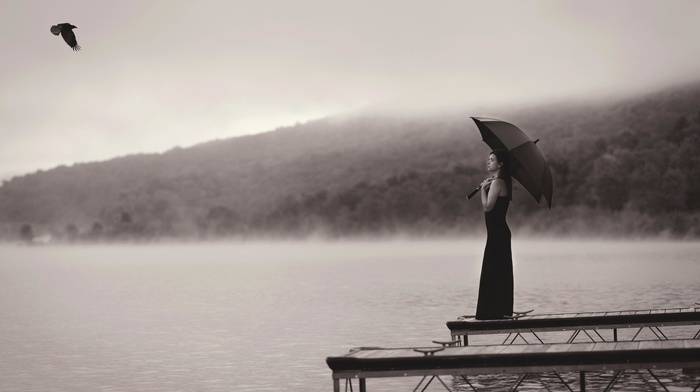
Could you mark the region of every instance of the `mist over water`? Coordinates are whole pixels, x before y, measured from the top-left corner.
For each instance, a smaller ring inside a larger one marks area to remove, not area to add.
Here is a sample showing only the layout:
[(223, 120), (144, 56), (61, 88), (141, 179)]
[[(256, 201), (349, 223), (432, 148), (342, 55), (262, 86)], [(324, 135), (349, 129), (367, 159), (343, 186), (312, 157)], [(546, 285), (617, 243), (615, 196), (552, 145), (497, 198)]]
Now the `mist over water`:
[[(289, 390), (326, 391), (332, 388), (331, 373), (324, 361), (327, 356), (341, 355), (356, 346), (423, 346), (450, 336), (444, 322), (474, 311), (484, 240), (459, 241), (319, 242), (265, 242), (220, 244), (0, 247), (0, 347), (4, 348), (0, 361), (0, 390), (15, 391), (268, 391)], [(689, 307), (700, 298), (698, 253), (700, 244), (691, 242), (640, 242), (514, 240), (515, 309), (534, 309), (539, 313)], [(389, 391), (411, 380), (368, 380), (371, 390)], [(669, 337), (690, 337), (695, 331), (672, 330)]]

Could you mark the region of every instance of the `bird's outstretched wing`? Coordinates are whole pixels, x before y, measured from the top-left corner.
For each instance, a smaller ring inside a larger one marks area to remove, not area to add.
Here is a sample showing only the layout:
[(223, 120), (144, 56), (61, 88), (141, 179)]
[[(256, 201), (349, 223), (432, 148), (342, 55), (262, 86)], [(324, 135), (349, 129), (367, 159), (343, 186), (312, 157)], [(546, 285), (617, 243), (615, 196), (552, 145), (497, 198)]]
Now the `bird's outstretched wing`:
[(50, 31), (55, 35), (59, 35), (61, 31), (61, 25), (52, 25)]
[(78, 51), (81, 49), (77, 42), (75, 35), (71, 29), (62, 29), (61, 31), (61, 35), (65, 41), (74, 51)]

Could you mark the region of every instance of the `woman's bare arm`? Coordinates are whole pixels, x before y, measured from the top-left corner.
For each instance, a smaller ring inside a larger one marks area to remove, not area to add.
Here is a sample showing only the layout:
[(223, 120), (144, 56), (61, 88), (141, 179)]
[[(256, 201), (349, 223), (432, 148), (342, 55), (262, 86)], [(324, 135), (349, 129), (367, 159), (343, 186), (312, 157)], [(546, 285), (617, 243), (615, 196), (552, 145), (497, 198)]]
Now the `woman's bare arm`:
[(484, 211), (488, 212), (492, 210), (496, 203), (497, 199), (506, 188), (505, 183), (502, 179), (498, 178), (491, 181), (489, 189), (488, 194), (482, 189), (482, 202), (484, 209)]

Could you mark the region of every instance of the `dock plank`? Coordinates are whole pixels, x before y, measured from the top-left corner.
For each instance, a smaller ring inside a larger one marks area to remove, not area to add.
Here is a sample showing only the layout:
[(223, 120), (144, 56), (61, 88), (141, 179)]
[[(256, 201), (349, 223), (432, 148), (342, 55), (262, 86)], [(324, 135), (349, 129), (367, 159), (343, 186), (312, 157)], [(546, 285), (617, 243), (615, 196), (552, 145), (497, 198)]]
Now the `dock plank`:
[(375, 350), (368, 350), (362, 349), (364, 350), (359, 350), (355, 352), (350, 353), (349, 356), (351, 356), (355, 358), (362, 358), (373, 355), (375, 352)]
[(640, 343), (638, 349), (643, 350), (658, 349), (662, 347), (662, 343), (666, 342), (665, 341), (655, 340), (646, 340), (644, 341), (640, 341)]
[(700, 339), (685, 339), (687, 340), (683, 340), (684, 348), (695, 348), (700, 347)]
[(589, 312), (529, 315), (510, 320), (482, 320), (478, 322), (456, 321), (448, 321), (447, 325), (453, 337), (471, 334), (488, 334), (518, 332), (562, 331), (588, 329), (634, 328), (660, 326), (666, 327), (675, 326), (700, 325), (700, 312), (692, 311), (688, 309), (653, 309), (651, 310), (626, 310), (610, 312)]
[(618, 350), (627, 350), (631, 351), (636, 350), (639, 348), (640, 341), (625, 341), (623, 342), (617, 342), (615, 345), (615, 349)]
[[(494, 346), (485, 345), (481, 346), (471, 346), (476, 350), (472, 351), (473, 355), (492, 354), (498, 351), (497, 349), (502, 346)], [(476, 347), (480, 347), (477, 350)]]
[(484, 346), (475, 349), (467, 347), (450, 347), (433, 355), (425, 356), (408, 348), (365, 350), (376, 351), (376, 355), (364, 355), (360, 358), (345, 356), (327, 358), (326, 362), (333, 372), (333, 379), (351, 378), (392, 377), (459, 374), (480, 374), (523, 373), (559, 371), (585, 371), (635, 369), (695, 368), (700, 367), (700, 340), (665, 340), (660, 341), (544, 344), (540, 345)]
[(568, 352), (572, 352), (576, 351), (579, 352), (583, 352), (592, 350), (595, 345), (595, 343), (572, 343), (570, 349), (566, 351)]
[(569, 345), (567, 344), (550, 344), (549, 346), (548, 344), (547, 352), (565, 352), (569, 350)]
[(595, 343), (593, 348), (589, 351), (595, 352), (606, 351), (611, 351), (615, 350), (615, 344), (613, 343)]
[(502, 353), (507, 350), (510, 346), (502, 345), (492, 345), (490, 346), (481, 346), (486, 348), (485, 349), (485, 350), (481, 352), (481, 354), (488, 355), (496, 355)]
[[(406, 352), (408, 350), (380, 350), (382, 351), (378, 351), (375, 355), (366, 356), (365, 358), (373, 358), (371, 359), (385, 358), (395, 356), (406, 356), (411, 354)], [(423, 354), (417, 353), (421, 356)]]
[(526, 345), (522, 352), (530, 353), (537, 352), (543, 352), (547, 351), (547, 345), (541, 344), (533, 344), (531, 345)]
[(682, 340), (668, 340), (670, 341), (666, 341), (664, 345), (664, 348), (675, 349), (680, 349), (684, 348), (684, 344)]

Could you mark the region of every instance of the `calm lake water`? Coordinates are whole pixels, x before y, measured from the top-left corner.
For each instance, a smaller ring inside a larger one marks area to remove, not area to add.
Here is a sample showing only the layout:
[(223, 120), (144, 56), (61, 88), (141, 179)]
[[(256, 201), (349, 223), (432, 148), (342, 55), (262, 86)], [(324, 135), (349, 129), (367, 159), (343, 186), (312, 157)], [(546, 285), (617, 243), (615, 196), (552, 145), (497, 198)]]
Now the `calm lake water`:
[[(332, 391), (331, 373), (324, 361), (327, 356), (340, 355), (357, 346), (427, 346), (432, 340), (450, 337), (444, 322), (474, 311), (484, 241), (433, 242), (281, 243), (23, 247), (0, 245), (0, 391)], [(598, 242), (514, 241), (516, 309), (535, 309), (537, 313), (688, 307), (700, 300), (700, 243), (676, 242)], [(407, 380), (371, 380), (367, 380), (370, 390), (391, 390)]]

